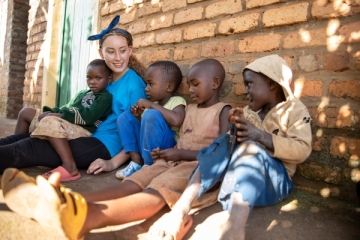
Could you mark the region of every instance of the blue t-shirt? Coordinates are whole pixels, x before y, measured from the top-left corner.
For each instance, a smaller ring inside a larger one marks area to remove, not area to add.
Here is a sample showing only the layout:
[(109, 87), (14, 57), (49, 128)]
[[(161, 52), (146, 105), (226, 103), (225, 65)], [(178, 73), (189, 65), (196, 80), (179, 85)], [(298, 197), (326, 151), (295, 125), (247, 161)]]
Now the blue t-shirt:
[(117, 128), (116, 120), (118, 116), (126, 110), (130, 110), (131, 106), (135, 104), (140, 98), (146, 98), (145, 89), (146, 85), (142, 78), (138, 75), (130, 68), (121, 78), (116, 81), (109, 84), (107, 90), (111, 93), (113, 97), (112, 108), (113, 112), (109, 115), (105, 121), (103, 121), (92, 136), (98, 139), (105, 145), (109, 152), (112, 158), (113, 157), (118, 154), (123, 148)]

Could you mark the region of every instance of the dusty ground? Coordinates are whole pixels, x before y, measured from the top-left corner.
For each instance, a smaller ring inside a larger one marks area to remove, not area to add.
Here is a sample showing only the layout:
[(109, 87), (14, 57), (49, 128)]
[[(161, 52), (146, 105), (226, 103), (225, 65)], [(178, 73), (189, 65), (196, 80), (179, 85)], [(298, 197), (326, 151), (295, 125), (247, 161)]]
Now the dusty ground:
[[(360, 239), (360, 204), (352, 202), (347, 202), (326, 198), (303, 191), (295, 190), (284, 202), (271, 207), (254, 209), (248, 221), (246, 239), (321, 239), (334, 240)], [(10, 211), (5, 205), (1, 193), (0, 196), (0, 239), (61, 239), (58, 234), (51, 229), (42, 227), (34, 221), (20, 216)], [(146, 239), (146, 232), (153, 222), (170, 209), (164, 208), (159, 214), (147, 220), (95, 230), (86, 235), (85, 239), (91, 240), (118, 239), (130, 240), (135, 239)], [(193, 226), (185, 238), (196, 240), (213, 239), (217, 224), (224, 216), (220, 204), (216, 204), (195, 214)], [(76, 191), (81, 192), (92, 190), (119, 183), (119, 180), (115, 178), (115, 172), (106, 173), (91, 177), (81, 170), (82, 178), (77, 181), (65, 184), (68, 187)], [(6, 119), (0, 117), (0, 138), (13, 133), (15, 121)], [(31, 176), (35, 176), (47, 170), (44, 166), (22, 169)]]

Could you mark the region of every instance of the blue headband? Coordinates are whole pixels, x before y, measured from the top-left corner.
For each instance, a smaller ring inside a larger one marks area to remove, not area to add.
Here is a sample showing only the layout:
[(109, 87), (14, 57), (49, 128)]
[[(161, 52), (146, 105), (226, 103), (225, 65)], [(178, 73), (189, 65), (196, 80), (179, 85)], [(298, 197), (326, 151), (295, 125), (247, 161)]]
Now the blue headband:
[(88, 37), (88, 40), (92, 41), (96, 40), (100, 40), (102, 37), (108, 33), (119, 23), (120, 19), (120, 15), (116, 15), (107, 28), (101, 31), (101, 33), (93, 35)]

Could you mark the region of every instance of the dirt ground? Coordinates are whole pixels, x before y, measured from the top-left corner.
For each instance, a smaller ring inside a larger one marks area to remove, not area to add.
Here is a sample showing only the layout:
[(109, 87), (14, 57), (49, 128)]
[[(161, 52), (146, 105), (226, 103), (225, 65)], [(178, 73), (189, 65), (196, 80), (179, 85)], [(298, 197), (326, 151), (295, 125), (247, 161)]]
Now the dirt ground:
[[(314, 239), (341, 240), (360, 239), (360, 207), (359, 203), (341, 201), (316, 195), (303, 191), (295, 190), (288, 198), (281, 203), (273, 206), (264, 208), (258, 207), (254, 208), (248, 220), (246, 231), (246, 239)], [(0, 239), (62, 239), (58, 233), (49, 228), (42, 227), (34, 221), (23, 217), (10, 211), (5, 204), (1, 193), (0, 196)], [(147, 220), (93, 230), (85, 236), (85, 240), (117, 239), (121, 240), (146, 239), (146, 232), (155, 220), (170, 209), (164, 208), (158, 214)], [(194, 223), (191, 229), (184, 239), (200, 240), (209, 239), (214, 239), (218, 224), (226, 216), (218, 203), (194, 214)], [(84, 170), (81, 170), (82, 178), (74, 182), (63, 184), (75, 191), (82, 192), (93, 190), (119, 183), (119, 181), (115, 176), (115, 172), (106, 173), (95, 176), (86, 174)], [(0, 138), (12, 134), (16, 121), (0, 117)], [(43, 166), (23, 169), (28, 175), (35, 176), (49, 170)]]

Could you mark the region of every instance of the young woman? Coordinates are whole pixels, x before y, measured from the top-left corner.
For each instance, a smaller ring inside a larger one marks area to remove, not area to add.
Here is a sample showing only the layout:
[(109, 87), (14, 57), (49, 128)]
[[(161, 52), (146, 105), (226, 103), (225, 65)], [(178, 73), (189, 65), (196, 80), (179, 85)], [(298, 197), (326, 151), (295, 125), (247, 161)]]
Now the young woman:
[[(80, 138), (68, 141), (78, 169), (86, 169), (96, 159), (106, 159), (117, 158), (121, 163), (126, 161), (130, 157), (120, 151), (123, 149), (117, 129), (116, 120), (119, 115), (126, 110), (130, 109), (140, 98), (146, 98), (145, 89), (145, 84), (141, 77), (144, 73), (145, 69), (132, 54), (132, 37), (130, 33), (125, 30), (118, 28), (114, 28), (119, 21), (120, 16), (116, 16), (110, 24), (108, 28), (103, 30), (100, 34), (89, 37), (89, 40), (99, 40), (99, 53), (113, 73), (113, 77), (114, 81), (108, 85), (107, 89), (113, 96), (112, 108), (113, 112), (98, 128), (92, 137)], [(61, 165), (61, 159), (49, 142), (41, 139), (30, 138), (30, 134), (17, 134), (1, 139), (0, 140), (0, 175), (7, 167), (12, 167), (21, 168), (33, 166), (44, 166), (52, 168)]]

